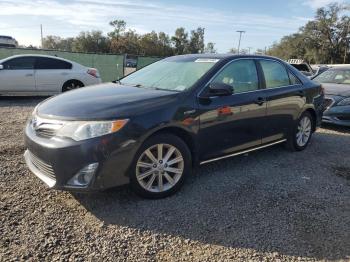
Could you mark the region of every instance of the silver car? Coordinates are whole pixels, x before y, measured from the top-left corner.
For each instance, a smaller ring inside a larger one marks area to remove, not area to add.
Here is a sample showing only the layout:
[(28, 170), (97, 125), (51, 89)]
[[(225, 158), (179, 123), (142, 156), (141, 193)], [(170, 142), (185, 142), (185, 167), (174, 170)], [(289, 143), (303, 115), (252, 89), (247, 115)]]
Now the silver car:
[(88, 68), (75, 62), (53, 56), (39, 55), (16, 55), (0, 60), (0, 95), (53, 95), (73, 89), (85, 86), (101, 83), (101, 79), (98, 70), (94, 68)]

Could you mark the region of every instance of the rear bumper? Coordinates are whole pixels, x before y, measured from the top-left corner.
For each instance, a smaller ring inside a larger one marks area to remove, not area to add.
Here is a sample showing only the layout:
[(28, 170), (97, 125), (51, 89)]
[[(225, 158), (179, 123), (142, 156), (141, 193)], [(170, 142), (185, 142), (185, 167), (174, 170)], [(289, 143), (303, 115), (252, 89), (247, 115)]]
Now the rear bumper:
[[(31, 172), (35, 175), (51, 188), (72, 191), (97, 191), (129, 183), (128, 171), (137, 149), (136, 141), (128, 139), (126, 135), (120, 134), (115, 134), (86, 140), (77, 142), (69, 139), (53, 138), (50, 139), (38, 137), (28, 124), (25, 131), (25, 145), (27, 149), (24, 156), (27, 165)], [(98, 163), (98, 167), (95, 172), (89, 184), (85, 186), (76, 186), (69, 184), (69, 180), (82, 170), (85, 167), (94, 163)]]

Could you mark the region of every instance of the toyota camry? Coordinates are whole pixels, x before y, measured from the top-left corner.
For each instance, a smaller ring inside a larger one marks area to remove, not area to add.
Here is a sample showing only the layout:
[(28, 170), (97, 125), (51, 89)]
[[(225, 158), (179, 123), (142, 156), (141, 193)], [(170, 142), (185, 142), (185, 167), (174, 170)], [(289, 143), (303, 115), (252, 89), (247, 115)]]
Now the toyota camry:
[(86, 191), (96, 191), (127, 184), (130, 184), (134, 191), (143, 197), (158, 198), (169, 196), (179, 190), (194, 167), (215, 161), (282, 143), (295, 152), (304, 150), (308, 145), (314, 131), (320, 123), (324, 109), (324, 94), (321, 85), (310, 80), (290, 65), (276, 58), (264, 56), (216, 55), (207, 55), (201, 54), (170, 57), (154, 63), (125, 77), (119, 81), (67, 92), (44, 101), (36, 107), (25, 129), (26, 152), (25, 159), (30, 170), (51, 188), (65, 190)]

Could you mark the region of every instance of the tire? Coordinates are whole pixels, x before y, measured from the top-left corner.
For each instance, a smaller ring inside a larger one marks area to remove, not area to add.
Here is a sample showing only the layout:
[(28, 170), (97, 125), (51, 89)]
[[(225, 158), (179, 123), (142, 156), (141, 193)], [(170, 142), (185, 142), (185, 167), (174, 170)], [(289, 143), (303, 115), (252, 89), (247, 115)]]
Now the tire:
[(153, 199), (165, 198), (177, 192), (182, 186), (186, 178), (192, 172), (192, 163), (190, 150), (184, 141), (175, 135), (169, 134), (160, 134), (151, 137), (145, 141), (136, 154), (130, 170), (130, 176), (131, 186), (134, 192), (141, 197)]
[(84, 84), (81, 82), (77, 80), (70, 80), (66, 82), (65, 82), (62, 88), (62, 92), (64, 92), (72, 90), (79, 88), (84, 87)]
[(313, 117), (310, 113), (306, 111), (300, 117), (293, 128), (293, 129), (288, 139), (286, 144), (288, 149), (292, 151), (302, 151), (307, 148), (307, 147), (311, 140), (314, 128), (314, 121)]

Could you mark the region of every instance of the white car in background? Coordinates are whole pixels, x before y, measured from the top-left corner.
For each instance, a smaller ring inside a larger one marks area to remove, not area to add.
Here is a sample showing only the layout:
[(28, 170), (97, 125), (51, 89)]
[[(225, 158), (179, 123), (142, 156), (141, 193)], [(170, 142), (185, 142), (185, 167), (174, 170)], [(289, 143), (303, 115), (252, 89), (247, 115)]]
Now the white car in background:
[(16, 55), (0, 60), (0, 95), (53, 95), (73, 89), (101, 83), (101, 79), (98, 70), (94, 68), (88, 68), (75, 62), (53, 56), (41, 55)]

